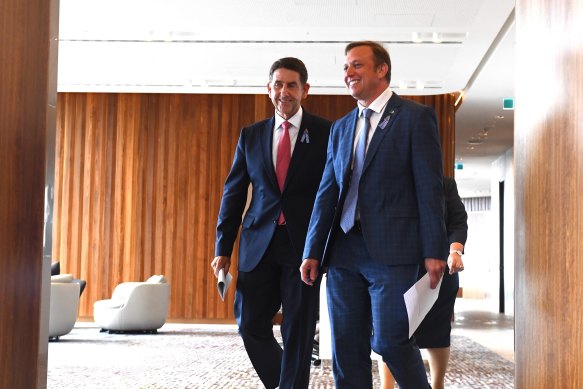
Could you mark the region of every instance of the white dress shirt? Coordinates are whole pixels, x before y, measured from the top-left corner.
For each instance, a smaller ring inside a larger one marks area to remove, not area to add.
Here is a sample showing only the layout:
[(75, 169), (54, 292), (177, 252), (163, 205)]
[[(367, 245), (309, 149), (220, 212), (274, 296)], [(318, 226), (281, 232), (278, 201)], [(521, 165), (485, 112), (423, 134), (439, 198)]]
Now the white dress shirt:
[(371, 127), (369, 129), (367, 141), (366, 150), (368, 150), (368, 147), (381, 118), (383, 112), (389, 100), (392, 95), (392, 92), (388, 86), (387, 89), (380, 95), (367, 107), (364, 106), (358, 103), (359, 112), (356, 127), (356, 132), (353, 145), (353, 153), (354, 153), (361, 129), (362, 129), (364, 117), (361, 114), (363, 109), (367, 108), (373, 111), (369, 119)]
[[(303, 115), (303, 111), (301, 106), (297, 113), (289, 119), (287, 121), (290, 122), (292, 126), (288, 130), (290, 138), (290, 144), (291, 146), (290, 155), (292, 157), (302, 120)], [(282, 123), (286, 120), (280, 116), (276, 113), (275, 115), (274, 132), (273, 136), (272, 151), (273, 166), (276, 167), (278, 145), (283, 131)]]

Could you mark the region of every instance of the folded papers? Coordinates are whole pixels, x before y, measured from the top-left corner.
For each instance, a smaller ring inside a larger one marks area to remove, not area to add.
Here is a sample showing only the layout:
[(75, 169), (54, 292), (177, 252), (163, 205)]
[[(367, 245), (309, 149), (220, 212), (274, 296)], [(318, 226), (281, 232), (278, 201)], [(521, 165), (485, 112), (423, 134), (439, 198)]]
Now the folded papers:
[(232, 277), (230, 273), (225, 273), (224, 269), (221, 269), (218, 274), (217, 287), (219, 295), (222, 301), (224, 301), (225, 294), (226, 294), (229, 286), (232, 280)]
[(420, 324), (434, 304), (437, 299), (443, 278), (443, 275), (435, 289), (431, 289), (430, 286), (429, 274), (427, 273), (417, 281), (408, 291), (404, 293), (404, 297), (409, 320), (409, 337), (411, 337)]

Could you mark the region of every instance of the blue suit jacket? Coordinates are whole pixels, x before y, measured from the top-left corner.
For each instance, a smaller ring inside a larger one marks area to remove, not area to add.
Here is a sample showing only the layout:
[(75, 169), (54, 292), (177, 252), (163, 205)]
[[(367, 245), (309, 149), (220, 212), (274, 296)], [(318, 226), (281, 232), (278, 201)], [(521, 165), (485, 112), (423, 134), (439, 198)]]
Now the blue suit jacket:
[[(399, 97), (393, 93), (384, 111), (370, 143), (365, 159), (359, 190), (359, 202), (360, 218), (363, 236), (370, 255), (376, 261), (389, 264), (419, 264), (423, 258), (439, 258), (445, 260), (444, 254), (447, 250), (447, 241), (444, 223), (444, 199), (442, 183), (442, 156), (435, 115), (431, 108)], [(358, 112), (357, 108), (334, 123), (331, 130), (326, 165), (312, 215), (303, 257), (321, 259), (323, 267), (328, 260), (325, 249), (331, 245), (339, 228), (339, 220), (349, 182), (355, 130)], [(382, 124), (388, 117), (388, 123)]]
[(280, 211), (283, 210), (295, 257), (299, 267), (310, 217), (326, 159), (326, 149), (331, 123), (325, 119), (312, 115), (304, 109), (301, 124), (295, 145), (284, 187), (283, 194), (279, 189), (272, 157), (272, 145), (274, 118), (264, 120), (242, 129), (235, 153), (233, 164), (226, 180), (217, 225), (215, 255), (231, 256), (247, 200), (249, 183), (252, 185), (251, 203), (242, 221), (242, 226), (238, 262), (238, 270), (243, 271), (250, 271), (255, 268), (263, 256), (273, 236)]

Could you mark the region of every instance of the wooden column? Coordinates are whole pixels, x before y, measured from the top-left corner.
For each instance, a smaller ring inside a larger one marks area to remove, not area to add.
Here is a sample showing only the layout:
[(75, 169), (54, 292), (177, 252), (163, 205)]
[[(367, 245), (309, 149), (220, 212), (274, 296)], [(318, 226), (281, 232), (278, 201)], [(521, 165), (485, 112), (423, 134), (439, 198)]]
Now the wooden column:
[(583, 17), (583, 1), (534, 0), (516, 0), (516, 43), (517, 63), (516, 82), (515, 149), (516, 197), (515, 279), (516, 389), (554, 388), (580, 388), (583, 384), (583, 331), (583, 203), (583, 36), (581, 28)]
[(46, 374), (48, 331), (48, 308), (43, 309), (42, 304), (49, 304), (48, 295), (43, 296), (42, 289), (48, 292), (49, 276), (43, 277), (43, 228), (46, 143), (47, 132), (55, 130), (56, 70), (56, 56), (59, 1), (2, 0), (0, 4), (0, 92), (0, 388), (46, 388)]

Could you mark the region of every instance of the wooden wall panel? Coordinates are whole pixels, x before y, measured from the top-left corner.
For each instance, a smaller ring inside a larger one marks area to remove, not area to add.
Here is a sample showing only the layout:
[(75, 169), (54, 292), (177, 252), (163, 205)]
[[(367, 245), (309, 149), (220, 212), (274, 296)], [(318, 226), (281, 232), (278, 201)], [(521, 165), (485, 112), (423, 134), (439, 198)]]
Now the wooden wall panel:
[[(559, 388), (583, 388), (583, 382), (583, 271), (583, 112), (583, 43), (580, 23), (583, 18), (583, 1), (531, 0), (517, 0), (516, 5), (516, 57), (518, 70), (516, 74), (515, 157), (515, 230), (515, 302), (516, 366), (515, 385), (516, 389)], [(541, 88), (541, 76), (546, 81)]]
[[(62, 261), (61, 270), (87, 280), (87, 287), (81, 299), (80, 316), (92, 318), (94, 301), (108, 297), (119, 282), (143, 280), (154, 274), (165, 274), (171, 285), (170, 319), (182, 320), (233, 321), (233, 288), (224, 304), (218, 297), (210, 264), (214, 251), (214, 235), (223, 184), (230, 167), (240, 130), (243, 126), (273, 115), (273, 107), (267, 95), (111, 94), (59, 93), (54, 230), (54, 258)], [(352, 96), (310, 96), (304, 105), (308, 111), (333, 119), (342, 116), (356, 106)], [(433, 99), (432, 103), (449, 104), (446, 97)], [(452, 123), (450, 118), (439, 122)], [(236, 274), (236, 253), (233, 270)]]
[(422, 96), (408, 96), (409, 99), (433, 107), (436, 113), (440, 135), (443, 157), (443, 163), (444, 175), (454, 178), (455, 148), (455, 112), (458, 107), (455, 107), (455, 101), (457, 96), (454, 94), (446, 94), (442, 95)]
[(48, 275), (43, 278), (43, 229), (45, 166), (47, 133), (55, 131), (55, 123), (50, 121), (56, 94), (56, 66), (51, 66), (52, 55), (56, 54), (56, 34), (58, 1), (4, 0), (0, 3), (0, 128), (0, 352), (0, 388), (46, 388), (48, 325), (48, 295), (42, 293), (50, 291)]
[(54, 236), (54, 259), (62, 261), (62, 270), (87, 280), (87, 288), (81, 299), (80, 316), (92, 316), (92, 302), (110, 296), (114, 286), (123, 281), (143, 280), (154, 274), (164, 274), (172, 284), (172, 299), (170, 317), (189, 319), (222, 319), (231, 316), (229, 304), (218, 304), (212, 285), (214, 281), (209, 265), (214, 246), (214, 230), (223, 181), (230, 166), (239, 129), (245, 123), (253, 122), (253, 96), (156, 95), (144, 94), (70, 94), (59, 94), (57, 153)]

